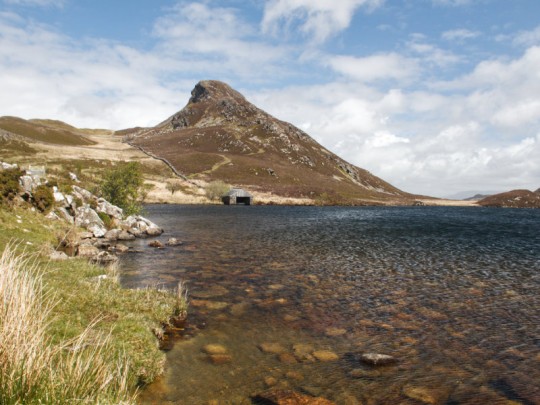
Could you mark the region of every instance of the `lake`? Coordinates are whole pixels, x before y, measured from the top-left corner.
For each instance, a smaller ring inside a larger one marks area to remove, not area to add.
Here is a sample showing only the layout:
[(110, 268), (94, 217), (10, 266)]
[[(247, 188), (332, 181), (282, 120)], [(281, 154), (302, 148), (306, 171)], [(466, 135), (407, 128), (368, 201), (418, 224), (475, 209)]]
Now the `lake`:
[[(251, 404), (251, 396), (274, 387), (327, 398), (338, 404), (540, 404), (540, 210), (427, 207), (346, 207), (200, 206), (147, 205), (146, 216), (166, 230), (159, 240), (176, 237), (185, 243), (181, 246), (156, 249), (147, 246), (149, 240), (136, 240), (131, 245), (141, 252), (122, 256), (121, 279), (123, 287), (138, 288), (150, 285), (173, 287), (180, 280), (186, 281), (191, 301), (187, 328), (167, 354), (166, 374), (142, 392), (142, 403), (209, 404)], [(370, 366), (360, 357), (367, 352), (393, 356), (397, 362), (384, 366)], [(207, 354), (209, 344), (220, 346), (218, 355)]]

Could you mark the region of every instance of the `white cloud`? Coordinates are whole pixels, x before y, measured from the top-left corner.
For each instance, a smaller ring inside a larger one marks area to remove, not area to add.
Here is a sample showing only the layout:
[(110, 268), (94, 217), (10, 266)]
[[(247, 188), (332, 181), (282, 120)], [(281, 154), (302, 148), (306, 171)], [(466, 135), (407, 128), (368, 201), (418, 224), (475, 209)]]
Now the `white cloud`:
[(341, 31), (348, 27), (356, 10), (361, 7), (371, 10), (382, 5), (385, 0), (342, 0), (338, 1), (330, 0), (269, 0), (265, 6), (264, 15), (262, 23), (263, 31), (276, 33), (291, 26), (295, 23), (300, 22), (300, 29), (304, 34), (312, 37), (315, 42), (321, 42)]
[(521, 31), (515, 35), (513, 42), (516, 45), (525, 46), (529, 46), (540, 45), (540, 25), (533, 30), (527, 31)]
[(410, 78), (417, 74), (419, 69), (416, 61), (412, 59), (407, 58), (396, 53), (390, 53), (388, 54), (380, 54), (360, 58), (349, 56), (336, 56), (331, 58), (328, 63), (336, 71), (358, 81), (365, 82), (388, 79), (401, 80)]
[(365, 141), (366, 145), (370, 147), (378, 148), (382, 148), (387, 147), (391, 145), (402, 143), (409, 143), (410, 139), (402, 137), (397, 136), (387, 131), (377, 131), (373, 136)]
[(444, 40), (451, 41), (456, 41), (460, 42), (469, 39), (475, 38), (481, 35), (481, 33), (477, 31), (473, 31), (465, 29), (454, 29), (456, 30), (451, 30), (443, 32), (441, 36)]
[(408, 49), (422, 59), (422, 64), (426, 66), (445, 67), (451, 66), (461, 61), (461, 57), (449, 51), (444, 50), (437, 46), (427, 43), (423, 37), (424, 36), (413, 35), (411, 40), (407, 43)]
[(189, 69), (203, 73), (221, 71), (224, 79), (239, 76), (249, 76), (251, 80), (262, 79), (274, 71), (274, 63), (279, 63), (288, 56), (289, 50), (285, 47), (272, 46), (259, 39), (253, 39), (256, 33), (252, 27), (237, 15), (237, 10), (231, 8), (213, 7), (199, 3), (188, 3), (182, 2), (173, 7), (166, 15), (158, 19), (154, 26), (154, 34), (160, 41), (159, 52), (172, 59), (175, 69)]

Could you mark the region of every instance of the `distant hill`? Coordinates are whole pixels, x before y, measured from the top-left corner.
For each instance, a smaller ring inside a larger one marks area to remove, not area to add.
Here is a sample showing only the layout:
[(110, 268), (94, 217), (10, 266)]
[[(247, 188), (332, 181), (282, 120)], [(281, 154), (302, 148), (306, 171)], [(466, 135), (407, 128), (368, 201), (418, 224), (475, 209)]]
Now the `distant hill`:
[(281, 121), (251, 104), (239, 93), (224, 83), (217, 81), (202, 81), (197, 84), (187, 105), (180, 111), (153, 128), (125, 130), (121, 132), (130, 143), (170, 162), (179, 172), (192, 179), (219, 180), (251, 190), (273, 193), (280, 196), (320, 199), (325, 203), (356, 204), (391, 203), (396, 204), (412, 203), (413, 196), (400, 190), (374, 175), (343, 160), (319, 144), (306, 133), (286, 122)]
[(0, 118), (0, 131), (3, 135), (0, 139), (15, 139), (19, 141), (34, 142), (42, 142), (63, 145), (90, 145), (95, 143), (84, 136), (86, 130), (81, 130), (60, 121), (50, 120), (26, 120), (15, 117), (4, 116)]
[(540, 208), (540, 194), (538, 191), (534, 192), (527, 190), (514, 190), (507, 192), (493, 195), (483, 199), (478, 202), (479, 205), (487, 207), (497, 207), (520, 208)]
[(477, 194), (471, 197), (465, 198), (462, 200), (467, 201), (477, 201), (481, 200), (490, 196), (490, 195), (481, 194)]

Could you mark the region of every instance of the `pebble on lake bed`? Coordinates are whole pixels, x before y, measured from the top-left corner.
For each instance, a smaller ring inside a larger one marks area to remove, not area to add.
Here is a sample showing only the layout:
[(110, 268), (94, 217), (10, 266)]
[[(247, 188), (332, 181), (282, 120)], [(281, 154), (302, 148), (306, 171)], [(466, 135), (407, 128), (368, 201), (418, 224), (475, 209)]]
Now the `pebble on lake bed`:
[(267, 353), (276, 354), (280, 354), (286, 352), (286, 349), (279, 343), (272, 343), (266, 342), (259, 345), (258, 346), (258, 347), (262, 352)]
[(339, 359), (339, 356), (335, 353), (331, 351), (327, 350), (320, 350), (318, 351), (314, 351), (312, 354), (318, 361), (325, 362), (335, 361)]
[(228, 352), (227, 348), (225, 346), (218, 344), (206, 344), (201, 350), (207, 354), (212, 355), (227, 354)]
[(227, 354), (211, 354), (213, 355), (209, 355), (209, 358), (213, 365), (220, 365), (230, 363), (232, 360), (232, 356)]
[(322, 397), (314, 397), (287, 390), (277, 390), (273, 390), (267, 391), (257, 395), (253, 398), (257, 403), (261, 403), (275, 405), (296, 405), (294, 404), (303, 405), (336, 405), (332, 402)]

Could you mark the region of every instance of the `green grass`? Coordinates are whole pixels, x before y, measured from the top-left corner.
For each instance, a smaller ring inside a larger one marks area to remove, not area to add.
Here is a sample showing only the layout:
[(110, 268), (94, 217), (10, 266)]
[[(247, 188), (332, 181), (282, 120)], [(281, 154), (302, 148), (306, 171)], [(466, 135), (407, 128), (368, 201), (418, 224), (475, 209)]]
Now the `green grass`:
[[(153, 289), (130, 290), (120, 288), (114, 269), (108, 270), (88, 263), (81, 259), (53, 262), (49, 261), (48, 254), (58, 243), (58, 238), (65, 236), (69, 229), (58, 222), (47, 221), (42, 215), (28, 210), (18, 209), (12, 210), (0, 209), (0, 247), (2, 251), (10, 244), (14, 246), (15, 253), (24, 257), (32, 256), (35, 264), (30, 272), (42, 280), (43, 287), (53, 305), (47, 315), (45, 333), (46, 341), (55, 347), (65, 347), (67, 342), (75, 342), (82, 333), (91, 348), (94, 340), (102, 342), (104, 336), (110, 336), (106, 343), (107, 350), (94, 353), (97, 362), (113, 368), (128, 361), (129, 366), (125, 376), (127, 392), (132, 393), (140, 385), (150, 382), (162, 373), (165, 357), (152, 330), (161, 330), (162, 326), (168, 323), (171, 316), (185, 310), (185, 302), (169, 291)], [(98, 399), (87, 402), (97, 404)], [(106, 279), (97, 277), (106, 274)]]

